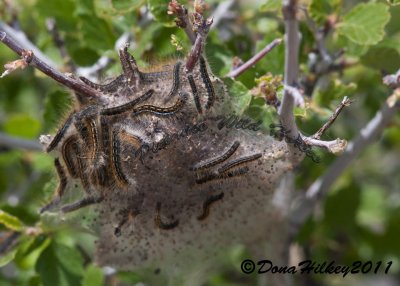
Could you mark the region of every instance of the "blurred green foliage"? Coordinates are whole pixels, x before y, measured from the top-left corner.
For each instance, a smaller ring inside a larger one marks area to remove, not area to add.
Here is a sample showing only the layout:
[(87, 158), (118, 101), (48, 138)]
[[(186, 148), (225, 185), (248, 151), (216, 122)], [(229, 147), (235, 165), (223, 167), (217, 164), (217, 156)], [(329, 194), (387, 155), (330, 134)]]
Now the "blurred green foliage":
[[(0, 285), (103, 285), (110, 282), (102, 270), (89, 261), (86, 253), (91, 253), (90, 241), (94, 239), (63, 228), (54, 216), (40, 218), (38, 210), (51, 195), (56, 184), (51, 156), (38, 152), (17, 150), (9, 147), (0, 147), (0, 244), (16, 231), (22, 233), (0, 258)], [(385, 132), (379, 142), (369, 147), (340, 178), (316, 216), (308, 220), (297, 238), (297, 242), (308, 258), (321, 261), (335, 259), (344, 264), (351, 264), (354, 260), (395, 261), (390, 275), (399, 275), (400, 247), (398, 240), (400, 233), (400, 119), (398, 115)], [(381, 83), (382, 73), (394, 73), (400, 66), (400, 7), (398, 1), (330, 1), (310, 0), (301, 2), (307, 8), (313, 21), (321, 28), (329, 21), (336, 21), (326, 40), (327, 49), (332, 55), (345, 47), (345, 57), (356, 64), (343, 71), (323, 76), (315, 85), (311, 94), (306, 94), (309, 103), (297, 122), (306, 134), (312, 134), (322, 125), (344, 96), (348, 96), (356, 102), (343, 113), (324, 137), (330, 139), (338, 137), (352, 139), (374, 114), (391, 91)], [(67, 50), (76, 66), (91, 66), (104, 54), (117, 62), (114, 42), (124, 33), (130, 33), (135, 43), (131, 50), (142, 67), (162, 61), (183, 57), (190, 47), (183, 31), (174, 26), (173, 18), (167, 14), (167, 0), (16, 0), (0, 2), (1, 22), (19, 26), (40, 49), (62, 68), (64, 64), (58, 50), (46, 28), (46, 19), (54, 18), (61, 35), (65, 40)], [(35, 141), (40, 134), (52, 133), (73, 104), (68, 91), (31, 68), (17, 71), (0, 80), (0, 132)], [(280, 1), (272, 0), (236, 1), (231, 9), (233, 17), (223, 18), (211, 32), (207, 41), (206, 51), (212, 70), (221, 78), (231, 70), (234, 55), (245, 61), (277, 37), (283, 37), (284, 30)], [(237, 112), (245, 112), (256, 119), (264, 119), (266, 126), (274, 120), (275, 111), (264, 104), (263, 98), (251, 96), (251, 91), (256, 85), (255, 79), (269, 73), (276, 76), (284, 73), (284, 43), (236, 80), (224, 80), (237, 104)], [(244, 256), (243, 250), (239, 248), (226, 255), (221, 271), (209, 278), (208, 285), (256, 285), (256, 276), (243, 277), (238, 267)], [(323, 160), (317, 165), (307, 158), (298, 169), (296, 184), (301, 192), (323, 173), (335, 157), (318, 151)], [(305, 16), (300, 12), (302, 39), (300, 52), (301, 74), (305, 76), (311, 73), (307, 64), (310, 53), (314, 51), (315, 39), (305, 20)], [(115, 280), (130, 285), (141, 280), (139, 274), (122, 272), (115, 275)], [(15, 60), (16, 56), (0, 43), (0, 65)], [(116, 63), (104, 71), (101, 77), (115, 75), (120, 69)], [(183, 51), (177, 51), (171, 40), (171, 34), (183, 47)], [(319, 276), (328, 285), (336, 285), (331, 276)], [(212, 12), (223, 1), (208, 0)]]

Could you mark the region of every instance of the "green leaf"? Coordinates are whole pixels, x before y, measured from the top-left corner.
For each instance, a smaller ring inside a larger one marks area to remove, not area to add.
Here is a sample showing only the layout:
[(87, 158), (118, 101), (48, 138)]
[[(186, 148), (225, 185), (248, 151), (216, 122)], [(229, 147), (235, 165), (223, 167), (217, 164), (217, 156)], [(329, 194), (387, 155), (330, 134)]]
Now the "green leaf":
[(297, 235), (296, 240), (301, 244), (307, 243), (310, 239), (310, 237), (315, 231), (316, 223), (312, 217), (311, 217), (307, 219), (300, 229), (300, 230)]
[(373, 47), (361, 58), (361, 62), (365, 65), (376, 69), (384, 71), (388, 73), (395, 73), (398, 69), (400, 65), (400, 56), (399, 52), (395, 49), (382, 46), (377, 47)]
[(54, 158), (53, 158), (47, 154), (38, 152), (37, 153), (33, 153), (31, 159), (32, 167), (36, 168), (34, 169), (43, 172), (48, 172), (53, 171), (54, 167)]
[(235, 81), (229, 78), (222, 79), (228, 88), (230, 96), (233, 97), (233, 112), (238, 115), (242, 115), (247, 108), (249, 107), (252, 97), (249, 90), (248, 90), (246, 86), (239, 81)]
[(398, 207), (393, 209), (389, 208), (388, 210), (390, 215), (386, 221), (384, 228), (385, 228), (385, 233), (381, 236), (381, 240), (376, 245), (379, 250), (391, 255), (398, 256), (400, 255), (400, 246), (398, 242), (398, 234), (400, 231), (400, 208)]
[(355, 91), (357, 87), (355, 83), (345, 84), (338, 79), (336, 79), (329, 82), (323, 89), (319, 88), (314, 91), (313, 96), (316, 103), (323, 106), (328, 107), (331, 105), (333, 100), (337, 99), (341, 100), (345, 96), (349, 96)]
[(302, 108), (303, 107), (296, 107), (298, 106), (295, 107), (293, 112), (294, 116), (299, 117), (301, 117), (306, 118), (307, 116), (307, 109), (306, 107)]
[[(51, 245), (45, 249), (42, 253), (38, 260), (35, 268), (41, 278), (42, 282), (44, 286), (51, 285), (63, 285), (61, 280), (62, 271), (59, 268), (60, 264), (55, 255), (54, 249)], [(64, 285), (66, 285), (65, 281)]]
[(330, 1), (322, 0), (313, 0), (309, 8), (310, 15), (319, 25), (323, 25), (327, 19), (327, 18), (331, 12), (332, 14), (332, 9)]
[(145, 1), (143, 0), (95, 0), (94, 3), (97, 15), (101, 17), (108, 17), (126, 14), (136, 9), (142, 5)]
[(400, 5), (400, 0), (386, 0), (390, 5), (395, 6)]
[(360, 203), (361, 189), (357, 185), (353, 184), (346, 187), (329, 196), (325, 203), (325, 215), (324, 219), (328, 226), (329, 227), (333, 227), (337, 229), (350, 231), (354, 231), (356, 216)]
[(400, 36), (400, 32), (399, 34), (400, 28), (400, 21), (398, 20), (400, 17), (400, 5), (396, 5), (398, 6), (393, 6), (390, 10), (391, 15), (391, 19), (385, 28), (386, 35), (385, 40), (389, 39), (394, 40), (395, 40), (396, 37), (398, 39)]
[(391, 37), (387, 37), (383, 40), (377, 45), (370, 48), (366, 54), (361, 57), (361, 62), (365, 65), (372, 68), (382, 71), (386, 73), (395, 73), (398, 69), (400, 65), (400, 45), (398, 44), (400, 40), (400, 34)]
[[(270, 71), (273, 75), (278, 75), (283, 74), (284, 70), (284, 61), (285, 41), (283, 43), (277, 46), (257, 63), (255, 67), (258, 73), (258, 77)], [(260, 51), (273, 41), (274, 39), (283, 37), (283, 35), (279, 33), (275, 32), (276, 33), (270, 33), (264, 37), (264, 39), (256, 43), (256, 52)]]
[(259, 20), (258, 20), (256, 24), (257, 30), (264, 35), (266, 35), (270, 33), (273, 33), (278, 30), (279, 25), (279, 21), (276, 19), (267, 18), (263, 18)]
[(75, 32), (76, 28), (76, 19), (72, 16), (75, 8), (75, 1), (71, 0), (54, 0), (50, 1), (46, 0), (38, 0), (35, 7), (34, 11), (40, 15), (43, 19), (51, 17), (55, 19), (57, 24), (58, 29), (68, 31)]
[(75, 248), (71, 248), (62, 244), (55, 243), (57, 244), (53, 245), (56, 246), (55, 251), (57, 257), (60, 262), (60, 263), (64, 268), (64, 270), (68, 272), (79, 276), (83, 274), (83, 259), (79, 251)]
[(369, 226), (372, 228), (377, 225), (382, 225), (384, 222), (386, 217), (387, 211), (385, 207), (385, 202), (386, 196), (385, 189), (378, 185), (365, 184), (365, 185), (361, 194), (361, 203), (360, 208), (357, 215), (357, 220), (360, 224)]
[(338, 33), (346, 37), (356, 43), (364, 45), (372, 45), (377, 43), (384, 38), (384, 28), (390, 19), (389, 9), (387, 5), (380, 3), (361, 3), (356, 6), (345, 15), (342, 22), (337, 25), (337, 29)]
[[(102, 51), (111, 50), (114, 48), (114, 44), (116, 40), (116, 37), (113, 32), (111, 23), (109, 23), (109, 15), (104, 16), (97, 11), (97, 7), (96, 5), (97, 1), (93, 3), (91, 0), (82, 0), (78, 2), (77, 7), (75, 13), (78, 19), (78, 24), (80, 35), (81, 41), (80, 46), (83, 47), (98, 51)], [(106, 11), (110, 11), (110, 9), (106, 9)], [(110, 1), (106, 1), (107, 3)]]
[(99, 286), (103, 285), (104, 281), (104, 278), (103, 271), (99, 268), (93, 265), (90, 265), (86, 268), (82, 283), (82, 286)]
[(276, 121), (276, 109), (273, 107), (265, 104), (265, 100), (263, 98), (257, 97), (252, 96), (252, 98), (248, 109), (247, 109), (245, 114), (247, 115), (254, 120), (257, 121), (261, 120), (263, 122), (262, 123), (261, 127), (266, 130), (270, 130), (269, 125), (274, 122)]
[[(171, 44), (171, 34), (176, 33), (180, 35), (180, 39), (184, 39), (181, 44), (189, 42), (186, 40), (187, 36), (185, 35), (183, 30), (175, 27), (171, 28), (164, 26), (158, 23), (155, 23), (158, 27), (152, 35), (150, 40), (146, 42), (142, 46), (144, 52), (151, 51), (150, 55), (156, 55), (160, 58), (173, 58), (177, 56), (178, 52), (176, 51), (176, 47)], [(146, 60), (154, 61), (152, 57), (145, 56), (142, 60)], [(146, 61), (146, 65), (150, 62)], [(186, 51), (190, 49), (189, 46)], [(156, 65), (153, 66), (157, 69)], [(134, 55), (136, 52), (135, 48)], [(154, 28), (148, 27), (150, 29)], [(139, 40), (142, 41), (142, 39)]]
[(40, 277), (38, 275), (34, 275), (36, 276), (30, 277), (30, 278), (26, 285), (29, 286), (41, 286), (41, 284)]
[(10, 214), (5, 212), (2, 210), (0, 210), (0, 224), (2, 224), (9, 229), (13, 230), (18, 231), (22, 230), (23, 226), (23, 223), (16, 217)]
[(232, 58), (233, 56), (228, 49), (224, 48), (224, 46), (219, 44), (215, 42), (212, 35), (207, 43), (207, 47), (205, 50), (208, 62), (213, 73), (221, 77), (227, 74), (231, 70), (232, 64)]
[(41, 278), (41, 280), (44, 286), (52, 286), (56, 285), (60, 286), (79, 285), (83, 272), (83, 260), (78, 250), (66, 246), (53, 241), (41, 254), (35, 267)]
[(26, 269), (24, 270), (32, 269), (36, 263), (40, 255), (44, 249), (46, 249), (52, 240), (43, 235), (39, 235), (35, 237), (24, 237), (25, 240), (20, 243), (14, 261), (15, 265), (17, 265), (19, 269)]
[(144, 0), (112, 0), (112, 6), (117, 10), (120, 12), (126, 13), (131, 11), (137, 8), (143, 4)]
[(281, 10), (280, 9), (282, 5), (282, 1), (280, 0), (266, 0), (266, 2), (265, 3), (261, 5), (260, 10), (263, 12), (273, 12), (279, 10)]
[(9, 117), (5, 123), (3, 127), (6, 132), (7, 133), (14, 136), (26, 138), (31, 139), (36, 139), (39, 134), (41, 127), (40, 122), (36, 119), (26, 114), (17, 114)]
[(338, 35), (337, 39), (337, 43), (338, 47), (346, 47), (346, 55), (349, 56), (356, 57), (360, 57), (366, 53), (370, 47), (371, 46), (366, 45), (358, 44), (354, 42), (348, 38), (342, 35)]
[[(95, 47), (97, 51), (103, 51), (113, 49), (116, 39), (110, 26), (106, 21), (101, 19), (94, 16), (79, 16), (79, 24), (80, 30), (82, 34), (82, 39), (86, 46), (91, 48)], [(101, 37), (98, 36), (101, 35)]]
[(16, 254), (17, 250), (15, 247), (14, 249), (13, 249), (5, 254), (2, 254), (0, 257), (0, 267), (2, 267), (6, 265), (13, 260)]
[(80, 46), (78, 47), (71, 47), (70, 53), (72, 58), (77, 65), (82, 66), (90, 66), (94, 64), (98, 59), (99, 58), (99, 54), (92, 49), (84, 46)]
[(342, 4), (343, 0), (313, 0), (310, 5), (309, 8), (309, 12), (312, 19), (320, 26), (321, 26), (325, 25), (326, 21), (327, 21), (329, 16), (340, 14), (340, 11), (343, 5)]

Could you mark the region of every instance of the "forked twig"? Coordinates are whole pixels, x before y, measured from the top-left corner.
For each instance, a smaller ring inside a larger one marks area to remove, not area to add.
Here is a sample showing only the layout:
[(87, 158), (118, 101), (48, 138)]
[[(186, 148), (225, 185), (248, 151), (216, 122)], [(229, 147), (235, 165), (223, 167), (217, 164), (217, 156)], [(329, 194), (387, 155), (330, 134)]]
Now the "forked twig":
[(385, 102), (381, 108), (360, 132), (357, 138), (351, 141), (347, 146), (342, 156), (336, 159), (334, 163), (329, 166), (324, 175), (317, 179), (308, 189), (305, 195), (294, 206), (289, 217), (292, 228), (292, 233), (296, 234), (305, 221), (312, 213), (317, 203), (327, 195), (331, 187), (337, 179), (362, 151), (378, 139), (379, 136), (398, 111), (400, 107), (400, 88), (397, 88)]
[(311, 135), (311, 139), (318, 139), (318, 141), (321, 137), (326, 131), (334, 122), (340, 113), (343, 109), (345, 107), (349, 106), (352, 102), (348, 97), (344, 97), (342, 101), (328, 120), (312, 137)]
[[(295, 90), (297, 85), (299, 64), (298, 54), (300, 41), (299, 32), (299, 25), (296, 13), (298, 8), (297, 5), (297, 0), (284, 0), (283, 11), (285, 22), (285, 27), (286, 31), (285, 38), (286, 43), (285, 48), (285, 76), (284, 80), (285, 88), (284, 93), (280, 107), (278, 111), (280, 122), (285, 129), (288, 130), (288, 136), (294, 140), (300, 135), (304, 142), (308, 145), (313, 146), (322, 147), (333, 153), (340, 153), (346, 146), (346, 140), (337, 139), (332, 141), (323, 141), (319, 139), (320, 135), (332, 124), (344, 106), (340, 107), (323, 127), (316, 133), (316, 137), (308, 137), (301, 135), (296, 124), (294, 114), (294, 110), (296, 94)], [(296, 148), (290, 144), (287, 145), (292, 154), (296, 151)]]

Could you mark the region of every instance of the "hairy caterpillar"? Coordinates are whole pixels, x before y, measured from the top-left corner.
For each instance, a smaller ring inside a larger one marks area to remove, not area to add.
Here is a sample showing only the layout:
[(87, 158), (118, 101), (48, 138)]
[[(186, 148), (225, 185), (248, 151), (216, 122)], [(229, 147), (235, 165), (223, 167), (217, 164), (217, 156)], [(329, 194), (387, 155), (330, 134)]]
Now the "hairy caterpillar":
[(191, 168), (193, 170), (199, 170), (209, 168), (222, 162), (226, 160), (233, 155), (233, 154), (237, 149), (240, 145), (241, 144), (237, 141), (234, 142), (234, 143), (225, 153), (218, 157), (206, 162), (202, 163), (200, 163)]
[(209, 215), (211, 205), (216, 202), (223, 199), (224, 195), (223, 191), (222, 193), (221, 193), (217, 195), (211, 196), (208, 198), (206, 200), (203, 205), (203, 213), (199, 216), (197, 218), (198, 220), (202, 220), (206, 219)]

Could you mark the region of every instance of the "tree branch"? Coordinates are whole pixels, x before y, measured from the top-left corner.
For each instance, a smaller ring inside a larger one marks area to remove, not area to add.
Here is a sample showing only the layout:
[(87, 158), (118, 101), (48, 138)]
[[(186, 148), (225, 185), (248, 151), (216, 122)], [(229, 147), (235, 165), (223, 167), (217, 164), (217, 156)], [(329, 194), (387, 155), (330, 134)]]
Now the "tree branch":
[[(29, 40), (23, 32), (16, 30), (4, 23), (0, 21), (0, 31), (2, 30), (8, 34), (12, 35), (14, 40), (21, 46), (28, 50), (32, 51), (34, 55), (54, 69), (62, 68), (44, 54), (31, 42)], [(114, 62), (114, 60), (105, 56), (103, 56), (98, 59), (98, 61), (91, 66), (80, 67), (76, 67), (76, 75), (83, 76), (91, 80), (98, 80), (98, 73), (100, 72)], [(128, 31), (119, 37), (116, 42), (115, 46), (115, 50), (118, 51), (121, 46), (127, 42), (131, 40), (131, 35)]]
[(5, 22), (0, 21), (0, 41), (2, 41), (4, 36), (3, 33), (4, 32), (7, 34), (13, 35), (13, 38), (22, 46), (26, 49), (32, 51), (40, 60), (44, 62), (48, 65), (53, 67), (54, 68), (58, 68), (57, 64), (55, 63), (38, 49), (26, 36), (24, 32), (17, 30), (16, 30), (4, 23)]
[[(283, 11), (285, 22), (285, 67), (284, 84), (287, 86), (296, 86), (297, 84), (299, 64), (298, 60), (299, 44), (300, 41), (299, 36), (299, 26), (298, 21), (296, 18), (297, 0), (283, 0)], [(285, 89), (281, 104), (278, 111), (279, 118), (281, 123), (288, 131), (288, 136), (294, 138), (298, 138), (299, 132), (295, 121), (294, 112), (293, 114), (295, 100), (291, 92), (287, 89)], [(295, 152), (296, 148), (289, 144), (288, 147), (292, 154)]]
[(237, 77), (244, 72), (249, 69), (253, 66), (259, 61), (275, 47), (280, 44), (281, 44), (282, 40), (278, 38), (273, 41), (258, 53), (255, 55), (245, 63), (241, 65), (237, 68), (229, 72), (226, 76), (227, 77), (235, 78)]
[[(27, 63), (32, 66), (36, 68), (63, 85), (73, 90), (78, 93), (86, 96), (95, 97), (99, 97), (97, 91), (77, 80), (71, 77), (69, 77), (61, 73), (40, 59), (34, 54), (30, 53), (29, 59), (26, 59)], [(2, 42), (12, 50), (16, 53), (22, 57), (24, 53), (28, 52), (23, 48), (14, 39), (7, 35), (6, 31), (0, 31), (0, 41)]]
[(305, 221), (312, 213), (316, 204), (324, 198), (335, 181), (354, 160), (359, 154), (377, 139), (387, 125), (395, 115), (399, 108), (400, 92), (400, 87), (393, 92), (393, 93), (386, 101), (382, 107), (363, 129), (360, 131), (360, 135), (354, 140), (348, 144), (346, 149), (342, 156), (337, 159), (328, 169), (322, 177), (321, 177), (310, 186), (305, 195), (293, 208), (291, 212), (290, 218), (293, 234), (297, 233), (298, 230)]
[(43, 151), (42, 147), (40, 143), (36, 141), (28, 140), (11, 136), (1, 133), (0, 134), (0, 146), (16, 149), (15, 148), (26, 150), (35, 151)]

